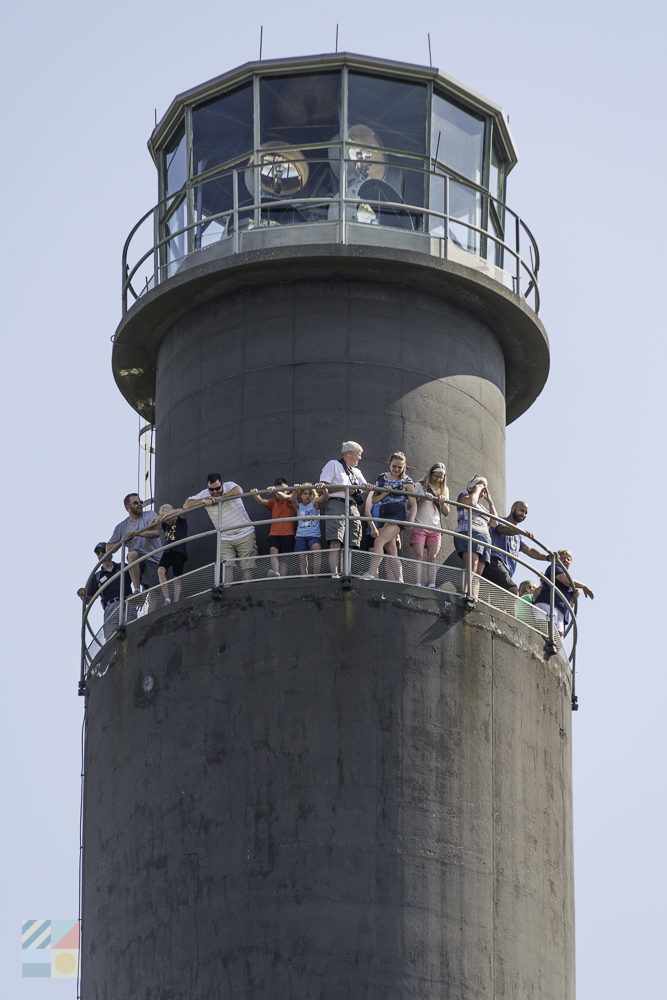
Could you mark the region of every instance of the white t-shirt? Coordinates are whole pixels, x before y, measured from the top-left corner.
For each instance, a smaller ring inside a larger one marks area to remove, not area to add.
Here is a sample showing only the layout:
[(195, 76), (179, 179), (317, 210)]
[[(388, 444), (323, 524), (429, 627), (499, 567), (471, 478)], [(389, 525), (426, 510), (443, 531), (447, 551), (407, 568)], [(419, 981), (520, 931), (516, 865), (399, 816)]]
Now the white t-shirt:
[[(320, 477), (320, 481), (328, 483), (333, 486), (341, 484), (350, 485), (350, 479), (346, 470), (339, 460), (331, 460), (323, 467)], [(358, 467), (353, 467), (348, 469), (352, 479), (357, 485), (362, 486), (366, 481), (363, 475)], [(329, 488), (329, 495), (344, 498), (344, 492), (337, 492)]]
[[(429, 529), (441, 528), (441, 519), (439, 507), (432, 500), (423, 500), (417, 503), (417, 511), (415, 519), (415, 524), (421, 525)], [(424, 490), (420, 481), (415, 484), (415, 492), (418, 498), (424, 495)]]
[[(241, 498), (235, 498), (222, 501), (218, 504), (208, 506), (205, 508), (215, 528), (219, 524), (221, 528), (220, 537), (226, 540), (234, 541), (247, 536), (254, 532), (254, 528)], [(196, 501), (212, 498), (208, 489), (204, 489), (197, 494), (186, 499)], [(241, 489), (235, 482), (223, 482), (223, 494), (235, 488)]]

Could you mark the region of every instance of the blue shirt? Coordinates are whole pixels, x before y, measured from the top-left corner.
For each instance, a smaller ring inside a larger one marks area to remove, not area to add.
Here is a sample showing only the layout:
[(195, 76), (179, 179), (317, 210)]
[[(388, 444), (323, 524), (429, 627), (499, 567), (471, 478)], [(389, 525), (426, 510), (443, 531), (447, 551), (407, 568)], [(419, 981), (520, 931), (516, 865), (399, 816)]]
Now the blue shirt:
[[(394, 495), (388, 495), (380, 503), (380, 517), (393, 520), (407, 520), (407, 515), (406, 508), (407, 498)], [(413, 480), (409, 476), (405, 476), (399, 479), (392, 479), (382, 473), (376, 481), (375, 487), (394, 489), (405, 490), (407, 485), (414, 485)]]
[(497, 529), (492, 527), (490, 533), (492, 543), (505, 550), (503, 553), (491, 551), (491, 559), (497, 559), (505, 565), (510, 575), (513, 576), (517, 565), (516, 560), (522, 548), (522, 535), (518, 534), (509, 535), (498, 532)]
[(300, 520), (297, 525), (296, 537), (320, 537), (320, 515), (316, 506), (310, 501), (307, 505), (300, 502), (298, 504), (298, 515), (301, 517), (307, 516), (309, 520)]

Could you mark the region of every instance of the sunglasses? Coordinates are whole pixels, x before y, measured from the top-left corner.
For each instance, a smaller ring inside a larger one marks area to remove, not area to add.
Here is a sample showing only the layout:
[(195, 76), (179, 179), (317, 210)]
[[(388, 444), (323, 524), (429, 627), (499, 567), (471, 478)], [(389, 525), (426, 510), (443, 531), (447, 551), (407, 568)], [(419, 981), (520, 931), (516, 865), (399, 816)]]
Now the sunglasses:
[(220, 487), (210, 487), (208, 488), (210, 493), (214, 493), (221, 492), (222, 490), (222, 486), (218, 486)]

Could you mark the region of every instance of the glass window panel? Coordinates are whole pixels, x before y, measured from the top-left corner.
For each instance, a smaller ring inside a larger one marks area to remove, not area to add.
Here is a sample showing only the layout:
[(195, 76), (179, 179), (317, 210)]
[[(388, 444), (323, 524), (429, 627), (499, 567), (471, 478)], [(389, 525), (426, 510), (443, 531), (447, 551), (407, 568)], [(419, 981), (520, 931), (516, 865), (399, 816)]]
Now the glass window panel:
[(360, 221), (401, 228), (422, 230), (423, 216), (396, 208), (384, 208), (384, 202), (403, 203), (419, 206), (424, 204), (425, 177), (422, 169), (423, 161), (380, 151), (387, 148), (399, 149), (423, 155), (425, 150), (427, 87), (423, 85), (355, 73), (349, 73), (349, 96), (346, 189), (347, 198), (359, 196), (362, 210), (357, 212)]
[(422, 84), (392, 80), (351, 72), (349, 76), (348, 95), (348, 129), (361, 125), (371, 130), (377, 138), (377, 146), (421, 154), (425, 153), (427, 88)]
[[(463, 249), (473, 253), (479, 253), (479, 233), (469, 226), (479, 226), (481, 218), (481, 202), (482, 194), (454, 180), (450, 180), (449, 187), (449, 194), (450, 238)], [(460, 224), (456, 220), (460, 220)]]
[(291, 199), (323, 197), (328, 200), (338, 194), (338, 184), (327, 149), (309, 150), (311, 144), (329, 143), (340, 133), (341, 72), (326, 73), (264, 78), (260, 80), (260, 149), (254, 157), (254, 169), (246, 172), (246, 185), (252, 190), (255, 183), (257, 198), (265, 203), (276, 202), (272, 207), (269, 203), (263, 214), (273, 222), (315, 221), (330, 214), (328, 204), (303, 206), (296, 210), (286, 203)]
[(262, 144), (275, 143), (299, 149), (310, 144), (327, 142), (340, 131), (340, 72), (311, 74), (284, 77), (264, 78), (260, 80), (260, 140)]
[(438, 95), (434, 95), (431, 130), (431, 156), (476, 183), (481, 184), (483, 163), (484, 121), (473, 116)]
[[(167, 265), (166, 276), (170, 276), (176, 273), (179, 263), (186, 253), (187, 239), (187, 233), (182, 233), (168, 240), (166, 244)], [(185, 213), (186, 201), (182, 199), (169, 218), (164, 227), (164, 236), (168, 237), (185, 226)]]
[(437, 173), (432, 175), (430, 181), (429, 207), (434, 211), (448, 216), (448, 223), (442, 216), (429, 215), (429, 232), (433, 235), (442, 238), (446, 235), (457, 247), (468, 252), (478, 253), (480, 246), (480, 234), (469, 226), (480, 226), (482, 202), (482, 194), (461, 183)]
[(180, 189), (186, 181), (186, 145), (183, 125), (166, 145), (164, 152), (164, 173), (166, 194), (171, 194)]
[(248, 84), (238, 89), (192, 109), (193, 149), (193, 174), (197, 175), (251, 152), (253, 148), (253, 101), (252, 84)]

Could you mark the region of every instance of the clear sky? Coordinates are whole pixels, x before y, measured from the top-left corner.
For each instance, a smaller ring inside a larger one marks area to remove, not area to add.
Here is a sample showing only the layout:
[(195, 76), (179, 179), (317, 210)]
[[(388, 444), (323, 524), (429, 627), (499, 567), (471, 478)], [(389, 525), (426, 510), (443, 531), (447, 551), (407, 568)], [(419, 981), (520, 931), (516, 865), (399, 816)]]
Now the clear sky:
[[(529, 527), (548, 543), (574, 549), (573, 573), (592, 587), (597, 599), (581, 608), (578, 686), (581, 708), (573, 721), (578, 1000), (660, 996), (664, 992), (666, 765), (663, 719), (667, 693), (661, 599), (643, 564), (658, 559), (639, 539), (642, 522), (656, 538), (662, 529), (661, 491), (664, 487), (665, 351), (660, 299), (666, 280), (664, 69), (665, 14), (663, 5), (566, 1), (550, 7), (514, 0), (461, 5), (414, 2), (330, 9), (305, 5), (127, 2), (102, 7), (71, 1), (14, 6), (4, 15), (1, 239), (4, 463), (7, 515), (2, 582), (5, 722), (2, 727), (4, 874), (0, 918), (0, 943), (6, 1000), (74, 998), (73, 982), (21, 980), (19, 938), (22, 919), (77, 916), (80, 741), (83, 701), (77, 697), (80, 607), (75, 592), (92, 564), (92, 548), (122, 516), (120, 498), (137, 484), (137, 417), (125, 404), (110, 375), (110, 339), (120, 317), (121, 247), (132, 224), (156, 201), (156, 178), (145, 140), (175, 94), (258, 56), (260, 23), (264, 25), (264, 58), (333, 51), (338, 19), (339, 49), (427, 64), (430, 31), (434, 65), (507, 109), (520, 163), (509, 178), (508, 203), (526, 220), (541, 246), (542, 314), (552, 345), (552, 372), (545, 392), (508, 433), (508, 497), (530, 502)], [(29, 530), (15, 526), (29, 514)]]

